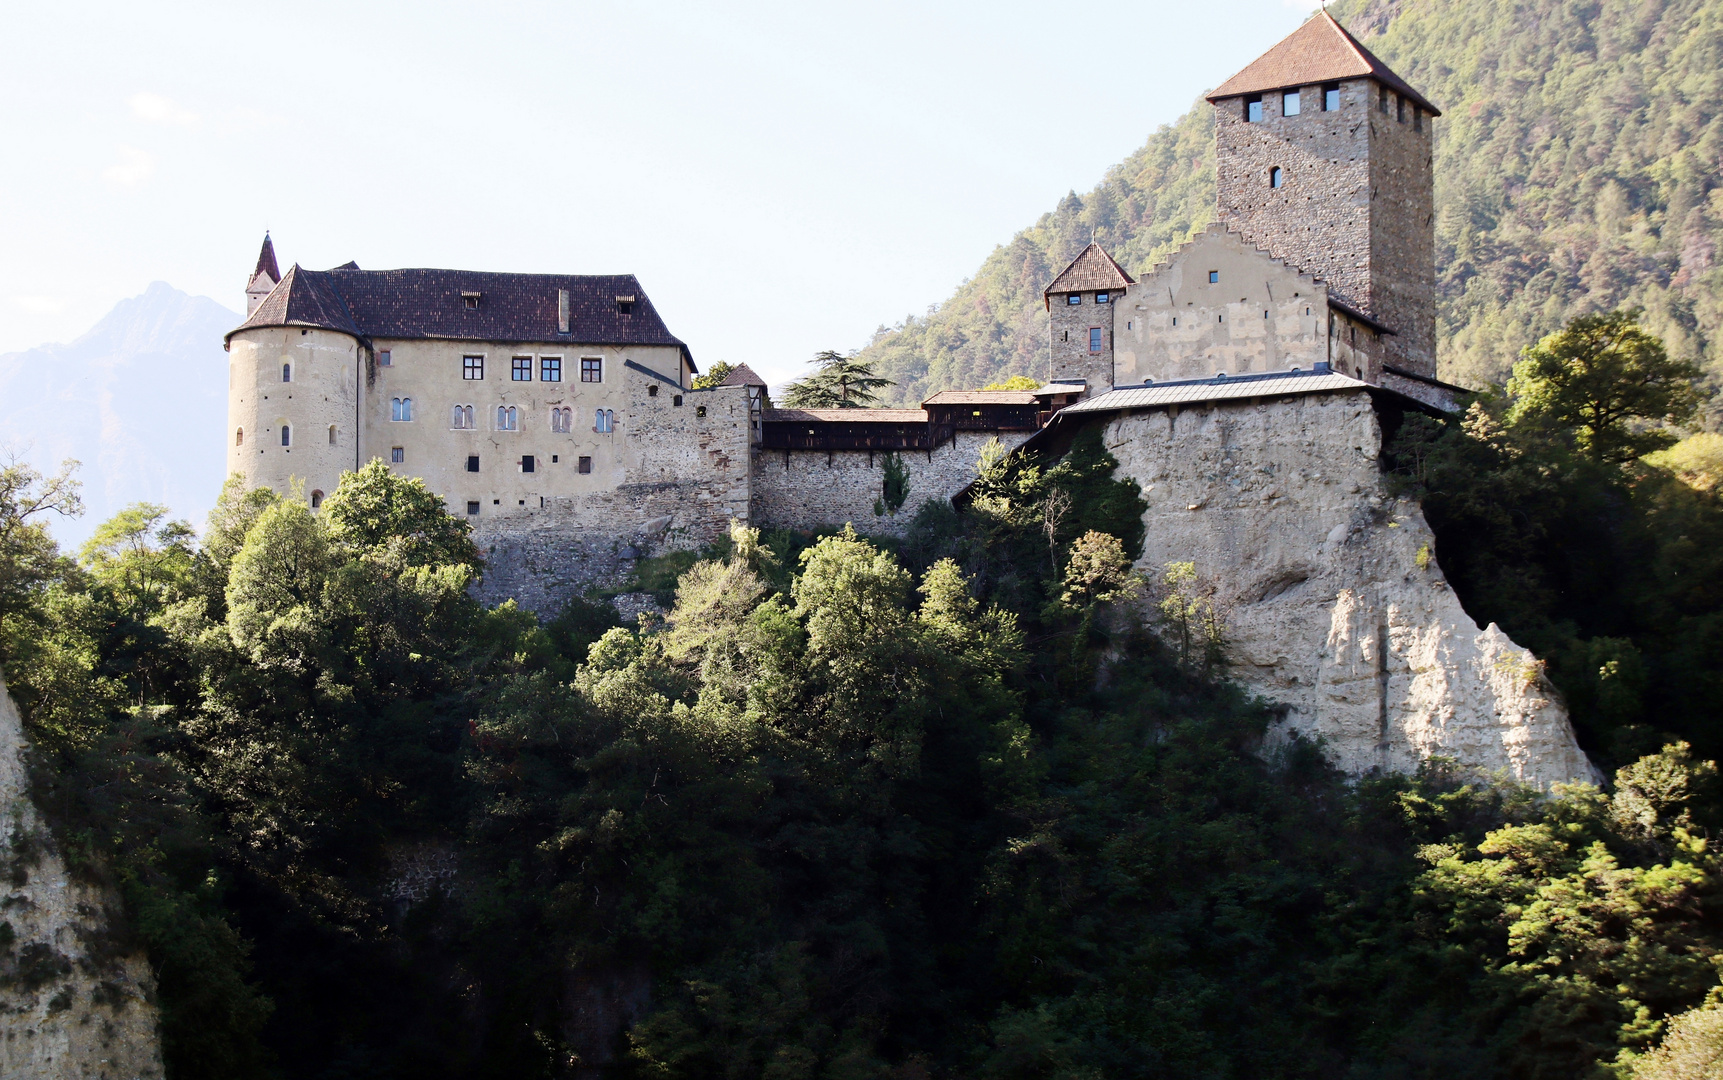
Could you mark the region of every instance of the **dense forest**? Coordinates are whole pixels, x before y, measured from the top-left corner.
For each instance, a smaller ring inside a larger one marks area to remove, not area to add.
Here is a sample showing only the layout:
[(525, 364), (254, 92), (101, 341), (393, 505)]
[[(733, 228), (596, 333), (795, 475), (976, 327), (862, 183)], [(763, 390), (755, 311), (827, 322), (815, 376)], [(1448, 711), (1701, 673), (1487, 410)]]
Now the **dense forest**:
[[(1457, 589), (1538, 649), (1611, 786), (1538, 793), (1433, 760), (1417, 775), (1339, 776), (1311, 743), (1266, 740), (1272, 712), (1227, 683), (1225, 605), (1188, 562), (1139, 573), (1144, 504), (1091, 427), (1059, 458), (985, 451), (968, 504), (923, 503), (902, 540), (733, 528), (721, 544), (643, 561), (634, 586), (659, 592), (668, 612), (627, 627), (595, 596), (547, 620), (470, 597), (481, 554), (433, 492), (376, 462), (347, 476), (314, 515), (301, 497), (229, 484), (201, 536), (151, 505), (108, 520), (74, 558), (56, 550), (44, 519), (77, 509), (76, 479), (0, 469), (0, 662), (35, 745), (35, 795), (74, 871), (123, 898), (119, 939), (145, 951), (157, 977), (169, 1077), (1065, 1078), (1112, 1077), (1686, 1077), (1723, 1060), (1723, 863), (1710, 840), (1723, 823), (1722, 754), (1723, 440), (1647, 424), (1697, 419), (1700, 371), (1623, 315), (1611, 313), (1552, 334), (1463, 417), (1407, 421), (1384, 457), (1395, 486), (1424, 500)], [(0, 930), (0, 990), (27, 974)], [(11, 852), (8, 873), (29, 873), (28, 852)]]
[[(1723, 225), (1723, 4), (1707, 0), (1338, 0), (1328, 10), (1444, 112), (1434, 124), (1440, 373), (1473, 388), (1501, 380), (1518, 352), (1577, 315), (1636, 305), (1674, 353), (1722, 375), (1723, 271), (1717, 260)], [(1053, 210), (988, 256), (976, 274), (938, 307), (878, 331), (860, 355), (897, 383), (890, 403), (918, 402), (939, 389), (977, 387), (1011, 375), (1046, 375), (1047, 325), (1040, 291), (1093, 235), (1133, 274), (1141, 275), (1214, 217), (1212, 109), (1199, 99), (1187, 115), (1159, 130), (1087, 194), (1069, 193)]]

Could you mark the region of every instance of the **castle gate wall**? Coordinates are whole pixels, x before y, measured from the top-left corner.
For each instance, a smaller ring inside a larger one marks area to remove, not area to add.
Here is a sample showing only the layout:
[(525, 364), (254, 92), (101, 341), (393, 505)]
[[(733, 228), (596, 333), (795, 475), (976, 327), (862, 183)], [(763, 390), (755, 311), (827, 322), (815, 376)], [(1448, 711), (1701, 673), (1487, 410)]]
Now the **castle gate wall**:
[(1309, 276), (1247, 244), (1218, 222), (1132, 287), (1119, 307), (1120, 324), (1114, 374), (1118, 385), (1213, 377), (1218, 371), (1232, 375), (1284, 370), (1295, 365), (1307, 371), (1330, 356), (1325, 332), (1329, 314), (1325, 288)]
[[(949, 500), (975, 479), (980, 450), (995, 434), (990, 432), (959, 431), (952, 440), (931, 451), (902, 451), (900, 456), (910, 483), (906, 503), (894, 514), (875, 514), (875, 505), (883, 496), (885, 451), (757, 450), (753, 460), (753, 524), (764, 527), (806, 529), (852, 523), (859, 532), (900, 536), (921, 504), (931, 500)], [(1032, 432), (999, 432), (997, 436), (1008, 449), (1024, 443)]]
[(1106, 421), (1105, 443), (1121, 463), (1118, 475), (1136, 478), (1147, 500), (1145, 549), (1138, 567), (1157, 580), (1169, 562), (1188, 561), (1220, 591), (1233, 677), (1286, 712), (1272, 734), (1320, 739), (1340, 767), (1357, 774), (1376, 768), (1409, 772), (1431, 754), (1451, 755), (1475, 770), (1501, 770), (1536, 786), (1598, 776), (1575, 741), (1569, 720), (1533, 657), (1494, 625), (1481, 629), (1467, 615), (1433, 558), (1434, 538), (1417, 505), (1388, 495), (1378, 465), (1381, 431), (1368, 393), (1362, 390), (1122, 414)]

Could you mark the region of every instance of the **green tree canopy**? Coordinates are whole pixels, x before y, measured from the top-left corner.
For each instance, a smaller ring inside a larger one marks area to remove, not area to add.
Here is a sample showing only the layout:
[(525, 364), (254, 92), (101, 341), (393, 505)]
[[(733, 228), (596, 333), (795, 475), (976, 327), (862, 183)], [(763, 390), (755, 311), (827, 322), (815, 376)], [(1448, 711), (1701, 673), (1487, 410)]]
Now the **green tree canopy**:
[(835, 351), (828, 350), (817, 353), (812, 362), (815, 369), (812, 373), (786, 387), (783, 404), (792, 408), (851, 408), (871, 406), (879, 402), (879, 391), (894, 384), (892, 380), (876, 374), (873, 361), (858, 360), (852, 355), (847, 357)]

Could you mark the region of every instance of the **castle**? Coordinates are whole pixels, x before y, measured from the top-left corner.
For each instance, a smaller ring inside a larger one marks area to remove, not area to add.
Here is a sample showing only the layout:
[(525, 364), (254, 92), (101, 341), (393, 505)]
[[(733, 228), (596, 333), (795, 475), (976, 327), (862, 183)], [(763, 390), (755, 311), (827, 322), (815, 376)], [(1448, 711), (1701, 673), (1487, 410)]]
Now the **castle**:
[(1049, 372), (1035, 392), (940, 392), (916, 409), (773, 410), (762, 381), (743, 365), (717, 386), (695, 389), (696, 362), (632, 276), (548, 276), (433, 270), (279, 270), (268, 237), (248, 287), (248, 319), (230, 334), (229, 473), (319, 502), (343, 472), (378, 457), (438, 490), (488, 553), (487, 599), (511, 596), (542, 612), (593, 583), (619, 582), (642, 553), (706, 544), (736, 519), (767, 526), (816, 527), (854, 521), (864, 532), (896, 532), (905, 518), (881, 502), (888, 455), (909, 475), (910, 504), (958, 496), (973, 479), (978, 449), (990, 439), (1059, 451), (1080, 428), (1094, 424), (1148, 503), (1143, 571), (1192, 560), (1225, 600), (1234, 675), (1278, 708), (1274, 738), (1315, 737), (1348, 770), (1409, 769), (1435, 753), (1537, 785), (1596, 777), (1535, 659), (1494, 627), (1477, 628), (1442, 577), (1421, 511), (1387, 492), (1377, 463), (1385, 436), (1407, 411), (1452, 408), (1456, 388), (1436, 380), (1432, 142), (1438, 110), (1322, 11), (1208, 96), (1216, 111), (1217, 221), (1138, 280), (1093, 243), (1048, 285)]

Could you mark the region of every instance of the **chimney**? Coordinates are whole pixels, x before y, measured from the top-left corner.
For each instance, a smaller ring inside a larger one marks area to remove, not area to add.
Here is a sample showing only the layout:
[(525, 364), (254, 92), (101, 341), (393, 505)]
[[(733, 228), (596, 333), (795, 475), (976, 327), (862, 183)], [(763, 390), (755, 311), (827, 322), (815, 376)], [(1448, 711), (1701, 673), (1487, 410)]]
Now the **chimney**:
[(558, 332), (562, 334), (570, 334), (570, 295), (568, 289), (558, 289)]

